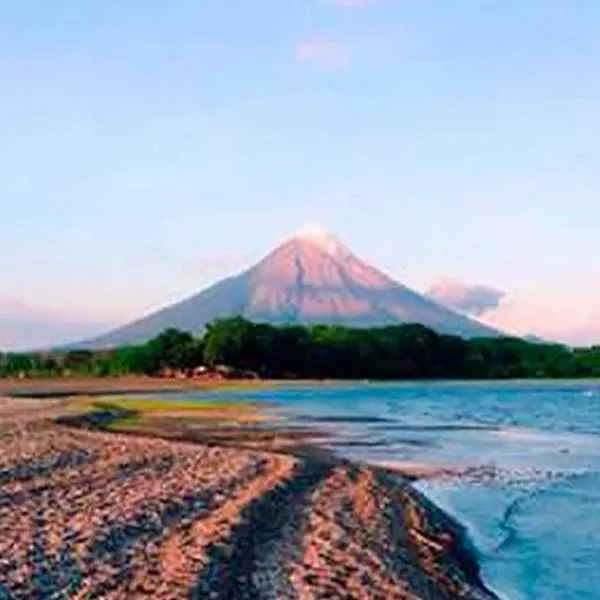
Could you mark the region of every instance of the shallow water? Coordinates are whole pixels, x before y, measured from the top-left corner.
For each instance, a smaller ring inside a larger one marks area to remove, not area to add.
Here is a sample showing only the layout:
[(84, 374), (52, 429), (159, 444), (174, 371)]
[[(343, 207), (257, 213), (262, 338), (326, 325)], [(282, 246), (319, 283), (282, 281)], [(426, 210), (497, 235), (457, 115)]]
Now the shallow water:
[(331, 448), (342, 455), (369, 461), (411, 461), (470, 469), (464, 476), (445, 481), (429, 481), (418, 484), (431, 498), (466, 524), (479, 551), (485, 581), (503, 597), (518, 600), (591, 600), (600, 598), (600, 382), (447, 383), (374, 384), (366, 383), (319, 386), (286, 386), (250, 391), (220, 391), (217, 396), (266, 401), (291, 424), (320, 428), (336, 436)]

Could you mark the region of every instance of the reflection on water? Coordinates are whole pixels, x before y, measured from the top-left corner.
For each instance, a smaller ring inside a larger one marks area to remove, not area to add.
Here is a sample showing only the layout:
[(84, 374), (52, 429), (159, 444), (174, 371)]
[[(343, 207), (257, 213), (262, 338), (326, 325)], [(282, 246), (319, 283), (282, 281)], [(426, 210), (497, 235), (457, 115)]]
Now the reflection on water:
[(600, 587), (600, 383), (531, 382), (493, 383), (356, 384), (333, 386), (296, 386), (219, 393), (223, 396), (269, 401), (272, 411), (282, 415), (290, 425), (312, 426), (328, 434), (333, 451), (356, 459), (381, 462), (410, 461), (454, 468), (460, 475), (420, 483), (424, 491), (467, 524), (480, 551), (485, 578), (504, 596), (518, 600), (548, 599), (573, 600), (598, 600)]

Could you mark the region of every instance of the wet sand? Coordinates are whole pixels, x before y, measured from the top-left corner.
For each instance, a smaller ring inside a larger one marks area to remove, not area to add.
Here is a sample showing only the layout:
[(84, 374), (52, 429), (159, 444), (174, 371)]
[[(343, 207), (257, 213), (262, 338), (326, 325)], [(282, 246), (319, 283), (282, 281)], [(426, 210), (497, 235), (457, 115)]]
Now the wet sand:
[(256, 444), (256, 449), (247, 449), (248, 441), (241, 436), (239, 448), (233, 430), (224, 442), (199, 435), (191, 442), (164, 439), (155, 431), (142, 435), (101, 431), (91, 422), (72, 420), (78, 413), (58, 400), (1, 400), (0, 404), (0, 598), (154, 598), (275, 599), (409, 600), (493, 599), (480, 583), (478, 569), (461, 527), (412, 488), (408, 479), (385, 469), (371, 468), (333, 459), (323, 453), (282, 452), (277, 446)]
[(34, 397), (38, 398), (47, 397), (58, 397), (82, 395), (89, 396), (102, 396), (141, 393), (163, 393), (183, 391), (193, 389), (207, 389), (227, 385), (266, 385), (262, 382), (249, 380), (239, 381), (203, 381), (188, 379), (168, 379), (155, 377), (133, 376), (124, 377), (90, 378), (83, 377), (36, 379), (0, 379), (0, 396)]
[(103, 396), (129, 394), (160, 394), (198, 389), (203, 390), (226, 388), (250, 389), (284, 385), (331, 385), (334, 381), (298, 380), (233, 379), (225, 380), (208, 380), (152, 377), (148, 376), (124, 376), (120, 377), (79, 377), (24, 379), (8, 378), (4, 379), (0, 378), (0, 397), (12, 397), (37, 398), (75, 396), (79, 395), (90, 396)]

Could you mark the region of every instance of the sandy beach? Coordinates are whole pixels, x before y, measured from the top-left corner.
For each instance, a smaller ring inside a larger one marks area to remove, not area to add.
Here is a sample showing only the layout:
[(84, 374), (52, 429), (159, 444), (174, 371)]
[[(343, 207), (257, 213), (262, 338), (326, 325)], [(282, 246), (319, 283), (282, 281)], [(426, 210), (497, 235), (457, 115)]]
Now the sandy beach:
[(59, 400), (4, 399), (0, 403), (0, 598), (83, 598), (346, 599), (483, 599), (495, 597), (484, 589), (462, 528), (413, 490), (408, 479), (384, 469), (369, 468), (319, 455), (298, 455), (261, 449), (249, 450), (228, 444), (176, 441), (154, 436), (99, 431), (69, 419), (78, 414)]
[(74, 377), (39, 379), (0, 379), (0, 396), (41, 397), (59, 397), (79, 395), (100, 395), (144, 393), (163, 393), (194, 389), (208, 389), (221, 386), (240, 386), (267, 385), (268, 382), (247, 380), (241, 381), (205, 381), (189, 379), (171, 379), (145, 376), (101, 377)]

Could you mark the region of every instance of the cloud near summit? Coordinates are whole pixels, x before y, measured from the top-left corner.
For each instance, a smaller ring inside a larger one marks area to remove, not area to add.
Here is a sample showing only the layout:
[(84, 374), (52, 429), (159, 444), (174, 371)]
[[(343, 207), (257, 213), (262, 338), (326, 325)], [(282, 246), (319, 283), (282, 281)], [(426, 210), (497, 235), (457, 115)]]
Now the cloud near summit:
[(484, 285), (469, 285), (458, 281), (444, 280), (433, 285), (427, 292), (427, 296), (436, 301), (448, 307), (470, 315), (481, 316), (499, 307), (505, 296), (505, 292), (490, 286)]

